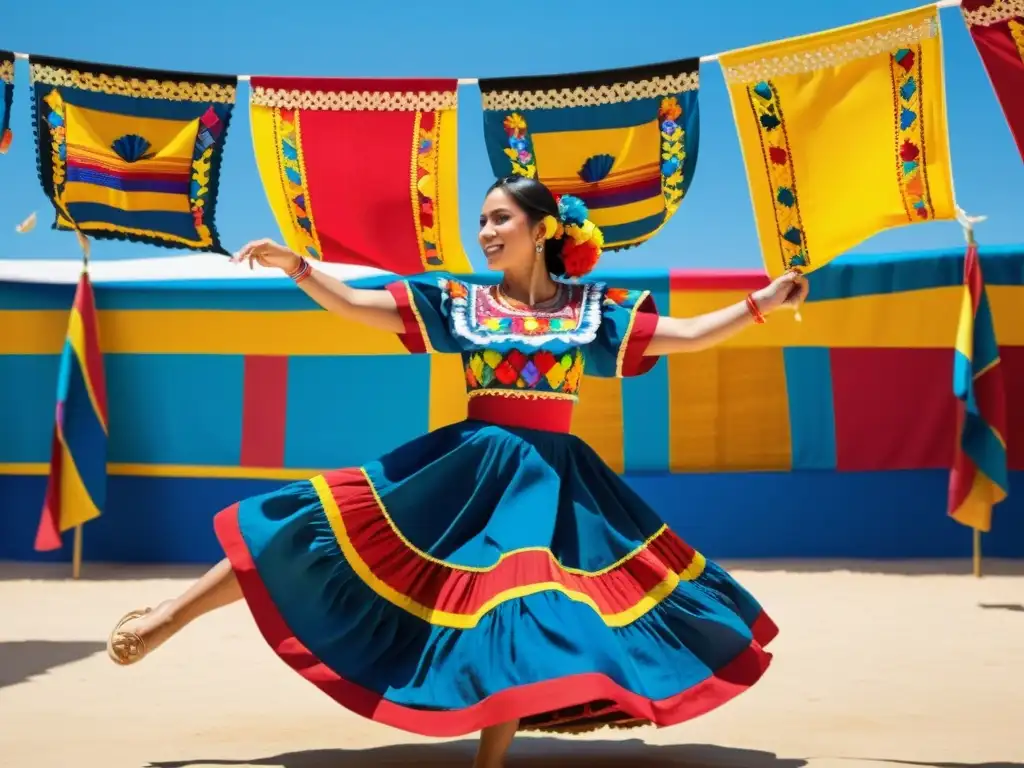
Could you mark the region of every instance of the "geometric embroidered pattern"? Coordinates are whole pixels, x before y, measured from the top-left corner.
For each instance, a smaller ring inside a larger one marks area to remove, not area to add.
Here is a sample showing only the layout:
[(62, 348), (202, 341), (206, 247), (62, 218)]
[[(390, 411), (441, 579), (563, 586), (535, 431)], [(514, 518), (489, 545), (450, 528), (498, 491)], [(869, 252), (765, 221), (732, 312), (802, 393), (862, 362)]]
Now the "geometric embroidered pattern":
[(490, 391), (507, 389), (520, 392), (525, 396), (532, 394), (557, 394), (575, 397), (578, 393), (583, 371), (583, 350), (577, 347), (558, 356), (547, 350), (525, 353), (517, 349), (502, 353), (494, 349), (481, 350), (469, 353), (464, 358), (467, 389), (471, 397), (485, 389)]
[(1024, 0), (995, 0), (987, 6), (982, 6), (972, 10), (961, 7), (963, 16), (968, 26), (993, 26), (1009, 19), (1017, 17), (1024, 17)]
[(287, 90), (255, 86), (250, 100), (253, 105), (294, 110), (363, 111), (437, 111), (457, 108), (457, 91), (412, 92), (356, 91), (323, 91)]
[(898, 50), (890, 55), (890, 66), (893, 86), (895, 127), (897, 155), (895, 159), (897, 178), (909, 222), (932, 219), (934, 215), (928, 190), (925, 172), (925, 138), (924, 118), (921, 107), (922, 79), (922, 52), (919, 46)]

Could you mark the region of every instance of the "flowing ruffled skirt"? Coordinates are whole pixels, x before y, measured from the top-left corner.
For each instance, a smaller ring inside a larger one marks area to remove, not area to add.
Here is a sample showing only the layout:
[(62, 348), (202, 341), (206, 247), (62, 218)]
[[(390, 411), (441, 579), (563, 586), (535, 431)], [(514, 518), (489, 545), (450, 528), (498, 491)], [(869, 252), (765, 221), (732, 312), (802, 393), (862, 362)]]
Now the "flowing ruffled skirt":
[(519, 718), (522, 728), (574, 732), (605, 726), (670, 725), (704, 714), (732, 699), (760, 679), (772, 657), (762, 649), (778, 631), (756, 600), (724, 571), (690, 547), (584, 443), (574, 436), (467, 421), (429, 433), (364, 466), (338, 470), (233, 504), (215, 517), (216, 532), (240, 582), (246, 600), (267, 643), (290, 667), (345, 707), (368, 718), (419, 734), (451, 737)]

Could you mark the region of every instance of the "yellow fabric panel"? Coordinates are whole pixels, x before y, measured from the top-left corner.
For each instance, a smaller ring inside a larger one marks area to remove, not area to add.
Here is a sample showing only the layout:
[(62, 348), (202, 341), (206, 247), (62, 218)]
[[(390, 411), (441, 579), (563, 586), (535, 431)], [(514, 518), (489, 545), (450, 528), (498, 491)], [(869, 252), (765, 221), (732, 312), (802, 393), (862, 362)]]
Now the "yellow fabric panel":
[[(657, 119), (643, 125), (620, 128), (541, 133), (531, 133), (538, 172), (555, 194), (569, 193), (578, 190), (581, 182), (578, 173), (585, 162), (594, 155), (611, 153), (616, 159), (611, 172), (597, 185), (598, 189), (610, 187), (641, 177), (660, 179), (660, 167), (651, 159), (661, 157), (661, 135)], [(650, 198), (623, 205), (592, 210), (592, 216), (597, 226), (606, 227), (635, 222), (662, 213), (666, 207), (662, 195), (655, 195)]]
[[(654, 119), (644, 125), (615, 128), (531, 133), (538, 172), (551, 182), (572, 179), (576, 185), (580, 184), (578, 173), (585, 161), (593, 155), (611, 153), (616, 159), (609, 176), (613, 176), (649, 165), (652, 159), (661, 156), (661, 136), (658, 121)], [(616, 152), (610, 152), (610, 147), (621, 148)]]
[(791, 469), (791, 441), (783, 349), (726, 349), (718, 348), (697, 353), (669, 357), (670, 395), (669, 411), (670, 433), (670, 468), (675, 471), (728, 470), (735, 471), (786, 469)]
[(276, 139), (276, 109), (250, 104), (251, 132), (255, 157), (263, 188), (283, 240), (288, 247), (299, 253), (305, 253), (305, 246), (298, 236), (292, 222), (290, 210), (291, 204), (282, 185), (282, 175), (279, 171), (278, 141)]
[(676, 470), (717, 467), (717, 407), (719, 387), (718, 350), (708, 350), (696, 353), (671, 355), (667, 359), (669, 367), (669, 469)]
[(616, 472), (624, 472), (624, 430), (621, 379), (585, 376), (581, 384), (578, 404), (574, 408), (572, 423), (572, 432), (583, 440)]
[(955, 219), (946, 116), (941, 42), (937, 8), (927, 7), (821, 33), (750, 48), (721, 56), (748, 177), (757, 227), (767, 269), (774, 277), (793, 264), (816, 269), (881, 230), (914, 222)]
[(438, 193), (435, 199), (435, 216), (439, 217), (440, 239), (442, 244), (444, 264), (435, 268), (442, 270), (463, 274), (471, 274), (473, 270), (461, 239), (459, 215), (458, 180), (458, 114), (455, 109), (440, 111), (440, 128), (439, 135), (446, 138), (438, 144)]
[[(277, 312), (186, 310), (103, 310), (98, 313), (104, 353), (169, 353), (287, 355), (408, 354), (396, 335), (348, 321), (321, 310)], [(0, 327), (19, 328), (18, 334), (0, 334), (0, 354), (57, 354), (62, 350), (69, 314), (59, 310), (0, 310)]]
[(432, 354), (430, 358), (430, 396), (429, 429), (434, 430), (466, 419), (468, 406), (465, 376), (461, 354)]
[(94, 500), (90, 495), (83, 481), (76, 465), (67, 447), (62, 443), (60, 448), (62, 456), (62, 471), (59, 478), (60, 512), (58, 527), (61, 532), (65, 532), (77, 526), (99, 517), (101, 513)]
[(80, 146), (92, 155), (97, 155), (118, 166), (132, 165), (138, 168), (148, 167), (149, 160), (143, 160), (129, 164), (118, 156), (111, 147), (117, 139), (129, 133), (144, 136), (151, 146), (150, 152), (154, 153), (153, 161), (159, 166), (170, 160), (175, 166), (184, 161), (185, 167), (190, 169), (199, 123), (198, 119), (185, 121), (122, 115), (110, 112), (92, 110), (65, 102), (67, 133), (67, 141), (71, 152)]
[(998, 344), (1008, 346), (1024, 346), (1024, 286), (1014, 286), (987, 286), (986, 290), (989, 300), (995, 327)]
[[(772, 314), (763, 325), (752, 325), (723, 343), (723, 347), (783, 347), (787, 346), (917, 348), (952, 347), (955, 341), (958, 312), (962, 288), (955, 286), (888, 294), (876, 294), (836, 300), (808, 302), (801, 308), (802, 322), (797, 322), (792, 312), (782, 311)], [(718, 309), (743, 300), (747, 292), (715, 291), (676, 291), (671, 296), (671, 314), (675, 316), (692, 316)], [(1000, 343), (1009, 344), (1014, 337), (1024, 342), (1024, 324), (1005, 328), (997, 324), (1000, 334)]]

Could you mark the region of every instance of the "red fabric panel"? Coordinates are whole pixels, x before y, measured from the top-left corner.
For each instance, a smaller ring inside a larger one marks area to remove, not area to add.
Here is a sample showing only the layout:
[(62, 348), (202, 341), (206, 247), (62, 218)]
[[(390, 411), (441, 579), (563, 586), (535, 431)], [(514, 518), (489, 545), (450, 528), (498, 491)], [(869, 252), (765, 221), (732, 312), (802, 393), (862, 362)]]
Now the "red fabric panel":
[(74, 305), (81, 317), (84, 337), (84, 349), (83, 372), (93, 391), (99, 411), (99, 419), (104, 426), (108, 425), (108, 410), (103, 358), (99, 335), (99, 323), (93, 288), (87, 272), (82, 272), (74, 299)]
[[(433, 221), (433, 207), (424, 208), (413, 188), (413, 153), (421, 140), (414, 130), (417, 111), (404, 107), (397, 109), (305, 109), (301, 110), (300, 138), (308, 200), (320, 242), (322, 260), (370, 266), (401, 274), (417, 274), (424, 271), (412, 205), (417, 205), (425, 227)], [(253, 87), (310, 92), (402, 94), (455, 91), (456, 81), (450, 79), (362, 80), (326, 78), (260, 78), (253, 78)], [(435, 112), (422, 111), (422, 129), (427, 130), (435, 124)]]
[(751, 292), (767, 286), (771, 280), (763, 271), (755, 270), (708, 270), (695, 269), (693, 270), (670, 270), (670, 286), (672, 290), (701, 290), (710, 291), (719, 290), (724, 291), (731, 290)]
[(288, 356), (259, 356), (253, 355), (245, 358), (244, 371), (242, 432), (240, 465), (251, 467), (283, 467), (284, 461), (287, 402)]
[(1000, 347), (1001, 366), (1005, 385), (1007, 414), (1006, 419), (1007, 461), (1009, 470), (1024, 470), (1024, 346)]
[[(1009, 18), (989, 26), (969, 26), (970, 33), (980, 55), (1022, 157), (1024, 157), (1024, 55), (1012, 37)], [(962, 0), (963, 11), (970, 12), (984, 6), (992, 6), (992, 0)], [(1024, 17), (1019, 16), (1014, 19), (1017, 23), (1024, 24)]]
[(411, 159), (415, 112), (339, 112), (310, 110), (302, 113), (302, 141), (310, 200), (325, 261), (338, 261), (371, 266), (403, 274), (414, 274), (422, 271), (411, 206)]
[(837, 470), (854, 471), (936, 468), (949, 468), (953, 460), (957, 437), (957, 401), (952, 390), (953, 349), (870, 348), (834, 348), (831, 352), (837, 459)]

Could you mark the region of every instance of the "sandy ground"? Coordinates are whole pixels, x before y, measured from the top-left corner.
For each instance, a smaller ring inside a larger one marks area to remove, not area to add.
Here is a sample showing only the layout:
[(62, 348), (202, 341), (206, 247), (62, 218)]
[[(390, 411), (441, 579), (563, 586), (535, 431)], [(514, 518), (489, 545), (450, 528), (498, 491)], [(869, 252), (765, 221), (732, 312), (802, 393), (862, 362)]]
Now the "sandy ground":
[[(969, 563), (895, 564), (737, 564), (733, 571), (765, 604), (782, 628), (771, 670), (756, 688), (708, 716), (670, 729), (595, 734), (577, 739), (524, 736), (517, 740), (509, 766), (601, 768), (613, 766), (734, 766), (738, 768), (848, 768), (854, 766), (923, 766), (993, 768), (1024, 765), (1024, 563), (988, 563), (989, 575), (978, 581), (967, 574)], [(127, 609), (151, 604), (184, 588), (194, 569), (111, 568), (87, 563), (82, 581), (67, 581), (65, 568), (0, 564), (0, 765), (9, 768), (205, 768), (209, 766), (296, 768), (420, 765), (435, 768), (470, 765), (474, 745), (471, 738), (446, 742), (423, 739), (368, 722), (346, 712), (279, 662), (265, 646), (243, 604), (199, 621), (141, 664), (124, 670), (106, 660), (103, 641), (112, 623)]]

